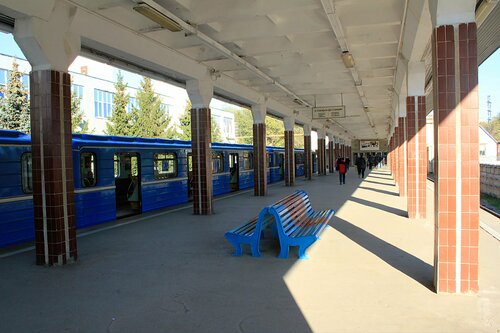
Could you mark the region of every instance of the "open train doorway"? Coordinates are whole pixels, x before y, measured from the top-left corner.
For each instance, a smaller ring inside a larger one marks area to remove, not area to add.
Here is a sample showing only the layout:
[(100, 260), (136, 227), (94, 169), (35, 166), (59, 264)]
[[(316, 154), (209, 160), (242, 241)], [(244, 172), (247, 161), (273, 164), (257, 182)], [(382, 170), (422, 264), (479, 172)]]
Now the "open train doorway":
[(116, 203), (116, 218), (122, 218), (141, 213), (141, 185), (140, 162), (140, 157), (138, 153), (114, 153), (114, 160), (115, 191)]
[(279, 181), (284, 180), (284, 168), (285, 158), (284, 153), (278, 153), (278, 158), (279, 174)]
[(238, 153), (230, 153), (229, 156), (229, 161), (230, 181), (230, 190), (233, 191), (238, 191), (239, 189), (239, 172)]

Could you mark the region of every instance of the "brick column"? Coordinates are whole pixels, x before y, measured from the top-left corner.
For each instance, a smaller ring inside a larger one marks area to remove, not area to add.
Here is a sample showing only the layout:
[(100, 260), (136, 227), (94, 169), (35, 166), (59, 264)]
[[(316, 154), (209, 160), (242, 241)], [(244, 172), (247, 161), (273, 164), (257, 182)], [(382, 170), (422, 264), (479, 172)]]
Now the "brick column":
[(212, 166), (211, 135), (211, 112), (209, 108), (193, 108), (191, 111), (191, 125), (192, 147), (193, 175), (193, 197), (194, 201), (193, 206), (194, 214), (199, 215), (207, 215), (212, 214), (213, 210), (212, 203)]
[[(399, 143), (400, 137), (400, 128), (398, 125), (395, 129), (394, 138), (394, 145), (395, 149), (394, 154), (394, 171), (395, 181), (398, 185), (400, 181), (399, 176), (400, 176), (399, 171), (399, 161), (400, 141)], [(399, 126), (399, 121), (398, 120), (398, 124)]]
[(427, 174), (426, 151), (426, 119), (425, 96), (408, 96), (406, 105), (408, 126), (407, 127), (408, 132), (407, 155), (407, 189), (408, 193), (407, 198), (408, 215), (410, 219), (426, 217), (426, 178)]
[(340, 146), (340, 157), (345, 158), (345, 145), (341, 143)]
[(323, 138), (318, 138), (318, 152), (317, 150), (318, 158), (318, 175), (326, 175), (326, 162), (325, 158), (326, 156), (326, 152), (325, 139)]
[(329, 142), (329, 151), (328, 155), (329, 163), (329, 173), (334, 173), (335, 164), (334, 155), (334, 147), (335, 145), (332, 136), (332, 138)]
[(336, 161), (340, 156), (341, 153), (340, 148), (340, 144), (338, 143), (333, 144), (335, 145), (334, 151), (335, 153), (335, 157), (334, 157)]
[(293, 186), (295, 182), (295, 169), (294, 146), (294, 132), (291, 130), (285, 130), (284, 134), (285, 138), (285, 186)]
[(304, 166), (305, 170), (305, 177), (308, 181), (312, 179), (312, 172), (313, 168), (312, 161), (311, 138), (311, 135), (305, 135), (304, 138), (304, 156), (305, 162)]
[(433, 54), (434, 117), (435, 177), (435, 284), (438, 292), (462, 293), (478, 292), (478, 250), (479, 228), (479, 182), (478, 139), (478, 75), (476, 31), (476, 23), (466, 23), (454, 25), (441, 25), (434, 29), (432, 38)]
[(399, 195), (404, 197), (406, 195), (405, 186), (406, 188), (405, 173), (406, 173), (405, 166), (405, 154), (406, 146), (405, 148), (406, 142), (406, 117), (400, 117), (398, 121), (399, 121), (398, 132), (399, 137), (398, 160), (398, 177)]
[(71, 81), (69, 73), (52, 70), (38, 70), (30, 73), (30, 94), (32, 154), (33, 191), (36, 259), (36, 264), (41, 265), (65, 264), (77, 259), (77, 252), (75, 224), (74, 196), (71, 123)]
[(254, 196), (265, 196), (267, 192), (267, 176), (266, 153), (266, 127), (265, 123), (258, 123), (253, 125), (253, 146), (254, 152), (253, 156), (254, 162)]

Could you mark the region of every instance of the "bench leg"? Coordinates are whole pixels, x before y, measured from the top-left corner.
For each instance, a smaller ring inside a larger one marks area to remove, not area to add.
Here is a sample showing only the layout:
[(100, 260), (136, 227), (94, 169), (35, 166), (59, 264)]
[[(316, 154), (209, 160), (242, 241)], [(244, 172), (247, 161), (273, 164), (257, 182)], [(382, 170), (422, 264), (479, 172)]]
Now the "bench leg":
[(251, 252), (253, 257), (259, 257), (261, 256), (259, 247), (259, 243), (258, 242), (254, 242), (250, 244), (251, 248)]
[(306, 254), (305, 252), (308, 246), (307, 247), (305, 246), (299, 246), (298, 255), (300, 260), (301, 259), (309, 259), (309, 258)]
[(233, 256), (242, 256), (242, 244), (240, 243), (235, 242), (231, 241), (231, 243), (235, 249), (235, 253), (234, 251)]
[(282, 259), (286, 259), (288, 257), (289, 251), (289, 245), (281, 245), (280, 253), (278, 257)]

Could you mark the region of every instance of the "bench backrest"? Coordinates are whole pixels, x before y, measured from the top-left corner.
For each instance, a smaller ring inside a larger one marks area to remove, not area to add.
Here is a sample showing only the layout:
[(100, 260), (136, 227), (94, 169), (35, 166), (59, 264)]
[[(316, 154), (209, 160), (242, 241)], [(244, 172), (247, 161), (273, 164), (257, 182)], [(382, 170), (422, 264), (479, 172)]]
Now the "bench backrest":
[(294, 223), (313, 212), (309, 198), (306, 192), (302, 190), (299, 190), (268, 207), (267, 213), (274, 215), (276, 221), (277, 231), (285, 235), (288, 235), (294, 232), (299, 226)]

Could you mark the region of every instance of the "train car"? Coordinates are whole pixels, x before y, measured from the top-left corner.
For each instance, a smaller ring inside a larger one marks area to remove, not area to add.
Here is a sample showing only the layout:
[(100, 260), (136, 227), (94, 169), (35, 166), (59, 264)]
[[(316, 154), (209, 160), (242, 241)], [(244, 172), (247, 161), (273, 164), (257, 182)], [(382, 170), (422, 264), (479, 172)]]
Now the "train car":
[[(192, 161), (190, 141), (81, 134), (73, 134), (72, 146), (75, 214), (77, 228), (83, 228), (115, 220), (120, 218), (186, 203), (192, 198)], [(34, 239), (33, 205), (31, 171), (31, 139), (29, 135), (16, 131), (0, 130), (0, 208), (0, 212), (4, 217), (0, 223), (0, 248), (29, 240)], [(216, 196), (253, 187), (253, 145), (212, 143), (213, 196)], [(270, 184), (284, 179), (284, 148), (270, 147), (267, 149), (268, 177)], [(296, 149), (296, 161), (300, 161), (303, 150)]]
[(0, 248), (34, 238), (33, 205), (31, 170), (31, 137), (18, 131), (0, 130), (0, 217)]

